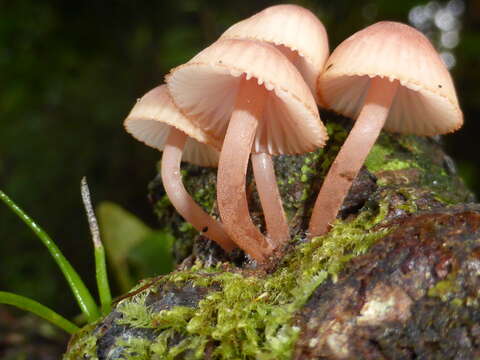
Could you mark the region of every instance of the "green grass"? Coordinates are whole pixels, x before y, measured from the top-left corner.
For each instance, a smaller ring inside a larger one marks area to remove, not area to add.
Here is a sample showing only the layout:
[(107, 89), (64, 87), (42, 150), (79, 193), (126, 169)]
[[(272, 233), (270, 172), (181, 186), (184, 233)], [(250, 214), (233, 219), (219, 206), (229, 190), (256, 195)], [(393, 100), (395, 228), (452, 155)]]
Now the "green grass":
[[(83, 315), (87, 320), (88, 323), (92, 323), (102, 315), (106, 315), (110, 310), (112, 301), (107, 274), (105, 259), (105, 252), (100, 237), (98, 227), (90, 200), (90, 196), (86, 180), (82, 179), (81, 189), (94, 244), (94, 251), (96, 268), (97, 284), (100, 297), (101, 308), (99, 308), (90, 292), (76, 271), (49, 235), (37, 224), (16, 204), (2, 191), (0, 191), (0, 198), (34, 233), (40, 241), (44, 244), (62, 272), (72, 292)], [(72, 334), (78, 331), (78, 327), (57, 313), (45, 306), (31, 299), (18, 295), (7, 292), (0, 291), (0, 303), (14, 306), (21, 309), (28, 311), (37, 315), (66, 331)]]

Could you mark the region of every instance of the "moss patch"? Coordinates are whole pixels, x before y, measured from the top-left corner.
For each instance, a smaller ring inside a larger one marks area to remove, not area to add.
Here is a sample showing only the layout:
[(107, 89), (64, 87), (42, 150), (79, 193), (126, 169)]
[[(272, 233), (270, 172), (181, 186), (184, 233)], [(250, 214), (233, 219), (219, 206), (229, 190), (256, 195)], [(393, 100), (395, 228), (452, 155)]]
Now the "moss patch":
[(447, 279), (439, 281), (432, 287), (428, 291), (428, 296), (433, 297), (439, 297), (442, 301), (446, 301), (459, 290), (457, 282), (455, 272), (448, 275)]
[(370, 172), (375, 173), (382, 171), (396, 171), (420, 166), (416, 163), (415, 154), (417, 153), (406, 151), (398, 140), (395, 135), (393, 135), (382, 133), (378, 140), (372, 148), (365, 162), (365, 166)]
[(413, 136), (403, 136), (395, 134), (382, 133), (370, 152), (365, 162), (366, 168), (378, 177), (378, 186), (386, 186), (401, 183), (406, 183), (417, 188), (423, 188), (431, 192), (438, 201), (445, 204), (453, 204), (464, 201), (473, 201), (471, 193), (467, 191), (461, 179), (446, 171), (446, 156), (438, 145), (432, 139)]
[[(388, 231), (378, 226), (384, 220), (388, 206), (384, 204), (363, 212), (355, 219), (347, 222), (339, 221), (333, 230), (326, 236), (315, 238), (310, 242), (298, 245), (297, 249), (285, 257), (277, 270), (271, 274), (260, 276), (246, 272), (225, 271), (220, 265), (214, 268), (206, 268), (199, 262), (187, 271), (179, 271), (159, 279), (153, 287), (119, 303), (115, 310), (121, 314), (115, 325), (154, 329), (156, 335), (153, 340), (133, 338), (127, 341), (124, 337), (117, 338), (117, 345), (123, 349), (121, 353), (129, 359), (173, 359), (180, 354), (185, 359), (203, 359), (208, 346), (215, 344), (211, 354), (214, 359), (290, 359), (299, 330), (290, 321), (294, 313), (304, 304), (315, 289), (330, 276), (335, 281), (337, 275), (351, 258), (365, 252), (378, 239), (385, 235)], [(146, 297), (157, 287), (167, 283), (180, 285), (188, 283), (198, 287), (216, 287), (200, 301), (197, 307), (178, 306), (157, 312), (152, 311), (146, 304)], [(95, 343), (91, 337), (87, 343)], [(74, 359), (69, 354), (65, 359)]]
[(97, 338), (94, 331), (96, 327), (95, 323), (84, 327), (79, 332), (72, 336), (67, 350), (66, 359), (78, 359), (95, 360), (99, 360), (96, 354), (97, 346)]

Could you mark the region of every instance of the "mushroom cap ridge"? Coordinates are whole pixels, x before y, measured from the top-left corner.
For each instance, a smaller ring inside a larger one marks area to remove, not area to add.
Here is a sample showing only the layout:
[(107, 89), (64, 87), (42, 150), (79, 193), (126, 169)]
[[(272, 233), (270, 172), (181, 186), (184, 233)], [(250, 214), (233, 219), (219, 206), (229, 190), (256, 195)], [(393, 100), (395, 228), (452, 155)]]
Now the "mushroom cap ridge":
[(252, 151), (268, 153), (272, 155), (304, 153), (323, 146), (327, 138), (326, 130), (320, 119), (317, 106), (310, 90), (298, 71), (282, 53), (273, 46), (263, 42), (244, 40), (219, 40), (198, 54), (187, 63), (172, 70), (165, 80), (175, 103), (186, 115), (200, 127), (219, 141), (223, 141), (234, 106), (239, 84), (242, 78), (257, 82), (259, 86), (264, 86), (269, 92), (262, 119), (260, 119)]
[(463, 125), (463, 116), (460, 108), (451, 76), (440, 57), (428, 39), (421, 33), (408, 25), (387, 21), (374, 24), (354, 34), (339, 45), (332, 53), (318, 82), (320, 102), (326, 107), (348, 117), (357, 118), (362, 107), (371, 78), (378, 76), (387, 81), (397, 80), (401, 85), (392, 104), (385, 126), (386, 130), (396, 132), (430, 136), (455, 131)]

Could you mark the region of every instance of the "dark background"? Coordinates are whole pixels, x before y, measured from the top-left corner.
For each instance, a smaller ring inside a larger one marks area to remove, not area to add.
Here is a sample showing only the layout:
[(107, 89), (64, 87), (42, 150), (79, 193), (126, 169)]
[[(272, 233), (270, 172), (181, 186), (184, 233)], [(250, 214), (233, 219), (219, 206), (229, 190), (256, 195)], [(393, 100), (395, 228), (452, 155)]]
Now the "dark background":
[[(140, 217), (151, 226), (158, 228), (146, 197), (148, 183), (154, 176), (159, 153), (135, 141), (123, 130), (122, 122), (137, 98), (161, 82), (170, 68), (187, 61), (197, 52), (212, 42), (231, 24), (277, 2), (252, 0), (235, 2), (190, 0), (162, 1), (70, 1), (0, 0), (0, 187), (48, 231), (87, 282), (91, 289), (95, 289), (92, 247), (79, 191), (80, 178), (87, 174), (94, 201), (114, 201)], [(422, 1), (314, 0), (293, 2), (311, 9), (323, 21), (328, 31), (331, 49), (351, 34), (378, 20), (394, 20), (417, 25), (430, 36), (440, 52), (449, 51), (449, 61), (456, 59), (452, 72), (465, 116), (465, 126), (460, 131), (444, 138), (447, 147), (468, 185), (480, 195), (480, 171), (477, 146), (480, 142), (480, 124), (477, 120), (480, 110), (480, 3), (476, 1), (465, 2), (461, 0), (430, 2)], [(74, 316), (78, 311), (66, 284), (46, 250), (25, 225), (0, 203), (0, 290), (11, 291), (34, 298), (68, 316)]]

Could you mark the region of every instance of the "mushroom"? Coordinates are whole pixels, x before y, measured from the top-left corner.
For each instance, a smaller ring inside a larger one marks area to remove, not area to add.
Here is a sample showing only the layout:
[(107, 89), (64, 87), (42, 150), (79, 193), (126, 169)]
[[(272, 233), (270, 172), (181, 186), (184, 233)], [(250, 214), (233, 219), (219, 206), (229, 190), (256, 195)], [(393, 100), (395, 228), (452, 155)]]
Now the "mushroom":
[(127, 131), (138, 140), (163, 152), (161, 167), (162, 181), (169, 199), (178, 212), (199, 231), (204, 235), (218, 244), (227, 252), (232, 250), (236, 247), (220, 223), (207, 214), (190, 196), (183, 185), (180, 170), (181, 161), (183, 155), (183, 160), (200, 166), (216, 167), (218, 163), (219, 153), (211, 146), (221, 147), (218, 142), (194, 125), (176, 108), (171, 99), (165, 84), (153, 89), (143, 96), (135, 105), (126, 119), (124, 125)]
[(383, 127), (388, 131), (428, 136), (453, 132), (462, 126), (463, 118), (451, 77), (440, 57), (426, 37), (415, 29), (404, 24), (393, 22), (379, 22), (356, 33), (339, 45), (327, 61), (324, 71), (319, 79), (319, 97), (324, 106), (345, 116), (357, 119), (354, 126), (328, 172), (316, 201), (309, 226), (310, 236), (318, 236), (326, 233), (334, 220), (353, 182)]
[(322, 70), (329, 53), (328, 37), (325, 28), (319, 19), (309, 10), (297, 5), (283, 4), (269, 7), (240, 22), (233, 25), (221, 35), (221, 39), (235, 39), (264, 41), (276, 46), (296, 67), (305, 80), (315, 97), (317, 93), (317, 80)]
[[(270, 43), (283, 53), (297, 69), (304, 78), (312, 93), (316, 97), (316, 81), (327, 58), (329, 51), (327, 34), (323, 25), (312, 12), (300, 6), (287, 4), (268, 7), (250, 17), (233, 25), (223, 33), (220, 39), (256, 40)], [(253, 152), (250, 156), (255, 180), (264, 214), (268, 234), (274, 243), (278, 246), (286, 243), (290, 236), (286, 217), (283, 209), (282, 202), (278, 189), (272, 159), (270, 154)]]
[(257, 261), (262, 262), (271, 254), (278, 244), (264, 237), (251, 220), (249, 213), (245, 190), (245, 178), (250, 152), (265, 153), (275, 155), (284, 153), (295, 154), (313, 150), (324, 145), (327, 135), (324, 127), (320, 120), (316, 103), (308, 87), (296, 69), (281, 52), (271, 45), (262, 42), (242, 40), (220, 40), (201, 52), (187, 63), (172, 70), (167, 77), (167, 85), (174, 101), (179, 108), (201, 128), (219, 141), (224, 139), (219, 162), (217, 188), (217, 195), (220, 215), (228, 233), (236, 244)]

